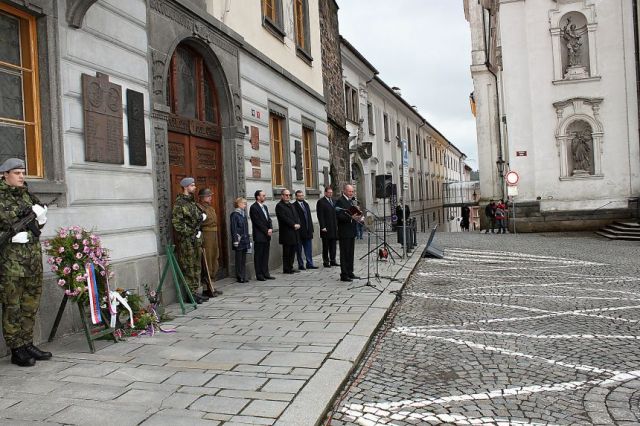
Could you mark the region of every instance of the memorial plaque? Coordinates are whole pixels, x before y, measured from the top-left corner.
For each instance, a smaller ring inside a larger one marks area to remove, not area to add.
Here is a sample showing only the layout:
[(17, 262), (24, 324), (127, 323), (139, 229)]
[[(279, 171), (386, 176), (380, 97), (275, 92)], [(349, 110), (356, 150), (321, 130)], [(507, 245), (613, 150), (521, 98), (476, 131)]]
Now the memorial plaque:
[(250, 137), (251, 145), (252, 149), (257, 150), (259, 150), (259, 131), (258, 127), (252, 126), (251, 127), (251, 132)]
[(123, 126), (122, 89), (119, 85), (109, 82), (109, 76), (98, 72), (95, 77), (82, 73), (82, 86), (84, 117), (85, 161), (115, 164), (124, 164)]
[(126, 93), (127, 101), (128, 136), (129, 154), (129, 161), (130, 165), (143, 166), (147, 166), (146, 155), (146, 144), (144, 118), (144, 105), (143, 94), (139, 92), (127, 89)]

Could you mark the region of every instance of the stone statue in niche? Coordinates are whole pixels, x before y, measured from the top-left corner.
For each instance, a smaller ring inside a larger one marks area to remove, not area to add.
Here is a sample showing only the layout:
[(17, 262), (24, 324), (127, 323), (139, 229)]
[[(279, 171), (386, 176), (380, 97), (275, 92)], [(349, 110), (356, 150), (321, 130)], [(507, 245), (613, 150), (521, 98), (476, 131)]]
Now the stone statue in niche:
[(572, 79), (585, 78), (589, 77), (586, 65), (582, 63), (582, 50), (583, 44), (582, 37), (587, 32), (586, 25), (577, 29), (576, 24), (572, 23), (571, 18), (567, 18), (567, 21), (562, 30), (562, 37), (565, 42), (567, 51), (567, 66), (565, 76), (566, 79)]
[(577, 176), (582, 176), (591, 174), (592, 166), (592, 138), (590, 129), (574, 132), (574, 136), (571, 142), (571, 150), (573, 162), (573, 171), (572, 175)]

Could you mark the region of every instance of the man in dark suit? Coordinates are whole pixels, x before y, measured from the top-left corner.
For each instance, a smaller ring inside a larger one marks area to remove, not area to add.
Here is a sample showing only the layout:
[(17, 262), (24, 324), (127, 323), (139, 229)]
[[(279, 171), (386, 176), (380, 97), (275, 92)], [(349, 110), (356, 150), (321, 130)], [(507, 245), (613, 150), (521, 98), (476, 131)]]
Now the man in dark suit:
[(288, 189), (281, 190), (281, 200), (276, 206), (276, 215), (279, 226), (279, 242), (283, 247), (283, 272), (286, 274), (293, 274), (293, 264), (297, 246), (300, 242), (298, 230), (300, 229), (300, 220), (293, 205), (290, 202), (291, 194)]
[(249, 212), (252, 224), (252, 229), (254, 244), (254, 262), (257, 281), (264, 281), (267, 279), (276, 279), (270, 275), (268, 268), (270, 243), (273, 230), (272, 221), (265, 203), (266, 195), (264, 191), (260, 190), (255, 192), (256, 202), (251, 205)]
[(304, 199), (304, 192), (298, 189), (295, 193), (296, 200), (293, 204), (300, 219), (300, 224), (301, 226), (299, 230), (300, 242), (297, 249), (297, 257), (300, 271), (305, 269), (303, 255), (306, 259), (306, 269), (318, 269), (313, 263), (312, 254), (312, 242), (314, 231), (314, 227), (309, 204)]
[(341, 281), (351, 281), (359, 278), (353, 274), (354, 266), (354, 257), (356, 230), (356, 226), (358, 222), (362, 221), (362, 214), (352, 214), (348, 211), (353, 205), (352, 199), (354, 193), (354, 189), (352, 185), (346, 184), (343, 187), (342, 195), (336, 203), (336, 214), (338, 225), (338, 234), (340, 250)]
[(326, 186), (324, 193), (324, 197), (318, 200), (316, 208), (322, 242), (323, 263), (324, 267), (339, 266), (336, 260), (337, 226), (337, 220), (336, 216), (335, 203), (332, 198), (333, 194), (332, 187)]

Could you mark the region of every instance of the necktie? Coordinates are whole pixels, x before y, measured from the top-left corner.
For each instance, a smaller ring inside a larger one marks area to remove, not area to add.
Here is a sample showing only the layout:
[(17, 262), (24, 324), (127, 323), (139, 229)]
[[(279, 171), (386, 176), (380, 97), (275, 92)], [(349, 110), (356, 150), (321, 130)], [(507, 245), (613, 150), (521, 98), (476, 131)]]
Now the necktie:
[(266, 206), (263, 205), (262, 208), (264, 214), (266, 219), (268, 220), (269, 217), (268, 214)]

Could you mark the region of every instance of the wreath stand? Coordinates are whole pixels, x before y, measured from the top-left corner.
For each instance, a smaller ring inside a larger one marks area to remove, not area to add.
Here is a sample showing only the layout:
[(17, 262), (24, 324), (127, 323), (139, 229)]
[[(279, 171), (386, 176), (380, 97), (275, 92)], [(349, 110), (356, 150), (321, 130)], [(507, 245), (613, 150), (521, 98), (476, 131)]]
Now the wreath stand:
[[(85, 308), (83, 302), (78, 302), (77, 305), (80, 313), (80, 317), (82, 322), (84, 331), (91, 353), (95, 353), (95, 348), (94, 341), (105, 336), (110, 335), (114, 342), (117, 343), (117, 339), (114, 334), (115, 328), (111, 328), (104, 315), (101, 316), (104, 329), (96, 332), (92, 332), (91, 327), (87, 318)], [(56, 334), (60, 322), (68, 301), (70, 297), (65, 294), (63, 298), (56, 317), (50, 334), (47, 342), (52, 342)]]
[(166, 252), (167, 260), (162, 274), (159, 285), (156, 291), (157, 294), (161, 294), (162, 288), (170, 267), (172, 272), (173, 281), (175, 285), (176, 293), (183, 315), (186, 313), (185, 302), (182, 295), (182, 286), (184, 288), (189, 300), (189, 304), (192, 306), (193, 310), (197, 309), (197, 305), (191, 292), (181, 271), (174, 253), (175, 249), (175, 245), (166, 245)]

